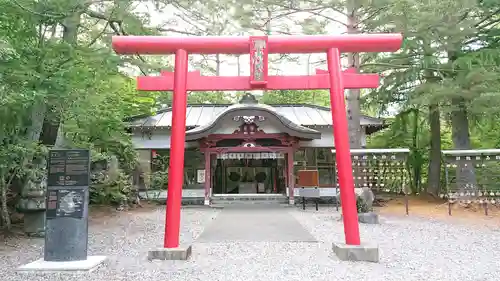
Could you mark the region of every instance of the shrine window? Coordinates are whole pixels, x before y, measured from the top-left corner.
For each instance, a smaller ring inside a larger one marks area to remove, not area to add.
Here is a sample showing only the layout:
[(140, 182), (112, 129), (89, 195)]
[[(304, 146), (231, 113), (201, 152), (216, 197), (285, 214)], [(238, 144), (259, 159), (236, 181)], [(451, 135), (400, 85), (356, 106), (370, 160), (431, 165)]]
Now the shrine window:
[[(334, 165), (335, 160), (330, 148), (303, 148), (296, 151), (294, 157), (294, 161), (297, 162), (297, 165), (304, 166), (329, 166)], [(304, 163), (301, 162), (306, 162)]]
[[(197, 149), (186, 149), (185, 152), (184, 177), (184, 183), (183, 188), (187, 188), (191, 189), (196, 188), (201, 188), (197, 182), (197, 170), (204, 169), (204, 154)], [(161, 150), (151, 150), (151, 173), (153, 174), (159, 172), (167, 172), (169, 164), (170, 158), (170, 150), (166, 149)]]
[(306, 148), (305, 151), (305, 159), (308, 166), (316, 166), (316, 152), (317, 148)]
[(318, 170), (319, 178), (319, 182), (320, 186), (325, 187), (332, 187), (336, 186), (336, 179), (335, 160), (334, 155), (331, 151), (331, 148), (303, 148), (296, 151), (295, 156), (294, 162), (295, 162), (294, 168), (295, 172), (306, 169), (314, 170)]
[(151, 172), (154, 173), (160, 171), (166, 171), (168, 168), (169, 163), (170, 159), (170, 154), (168, 149), (164, 149), (162, 150), (151, 150)]
[(326, 165), (329, 166), (334, 162), (333, 155), (330, 148), (317, 148), (316, 150), (315, 148), (316, 158), (316, 162), (318, 166)]
[(296, 151), (294, 155), (294, 161), (297, 162), (302, 162), (306, 160), (305, 155), (305, 150), (304, 148), (300, 148), (297, 150)]
[(329, 167), (318, 167), (319, 181), (320, 186), (324, 186), (333, 187), (336, 185), (336, 173), (334, 165)]

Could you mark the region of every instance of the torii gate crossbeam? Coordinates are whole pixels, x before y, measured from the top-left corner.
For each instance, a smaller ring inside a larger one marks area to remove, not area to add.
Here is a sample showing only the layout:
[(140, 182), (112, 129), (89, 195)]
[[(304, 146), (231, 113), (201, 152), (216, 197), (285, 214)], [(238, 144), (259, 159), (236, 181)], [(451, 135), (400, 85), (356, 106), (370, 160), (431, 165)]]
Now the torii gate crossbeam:
[[(190, 37), (150, 36), (114, 36), (112, 42), (113, 47), (116, 52), (120, 54), (174, 54), (180, 49), (184, 50), (190, 54), (248, 54), (252, 37), (257, 38), (263, 38), (266, 36), (254, 36), (250, 37), (244, 36), (220, 36)], [(397, 51), (400, 47), (402, 40), (401, 34), (354, 34), (350, 35), (327, 35), (267, 36), (267, 47), (270, 54), (277, 53), (281, 54), (288, 53), (325, 53), (328, 49), (337, 48), (341, 52), (390, 52)]]
[[(240, 91), (257, 89), (260, 87), (249, 83), (251, 80), (250, 76), (202, 76), (199, 71), (188, 72), (187, 81), (187, 91)], [(268, 76), (265, 86), (265, 90), (303, 90), (326, 89), (330, 89), (330, 79), (327, 71), (317, 69), (315, 75), (281, 76)], [(174, 87), (174, 72), (162, 72), (160, 76), (141, 76), (137, 78), (137, 89), (143, 91), (173, 91)], [(344, 82), (344, 88), (349, 89), (376, 88), (379, 86), (379, 75), (373, 74), (357, 74), (353, 68), (342, 72), (342, 78)]]
[[(165, 73), (158, 77), (138, 77), (138, 89), (147, 91), (160, 90), (173, 90), (171, 148), (170, 164), (168, 170), (169, 176), (164, 248), (179, 248), (180, 212), (182, 194), (187, 98), (187, 90), (232, 90), (255, 89), (310, 89), (329, 88), (332, 113), (333, 129), (341, 197), (345, 239), (347, 245), (360, 245), (359, 227), (352, 171), (344, 93), (344, 88), (372, 88), (378, 86), (378, 77), (374, 75), (357, 74), (350, 71), (341, 72), (340, 52), (393, 52), (400, 48), (402, 41), (402, 34), (355, 34), (349, 35), (253, 36), (248, 37), (242, 36), (175, 37), (165, 36), (113, 36), (112, 43), (114, 50), (120, 54), (175, 54), (175, 66), (174, 73)], [(202, 77), (198, 72), (188, 73), (188, 54), (250, 54), (250, 77)], [(268, 76), (268, 57), (269, 53), (327, 53), (328, 71), (318, 71), (316, 75), (292, 77), (282, 76)]]

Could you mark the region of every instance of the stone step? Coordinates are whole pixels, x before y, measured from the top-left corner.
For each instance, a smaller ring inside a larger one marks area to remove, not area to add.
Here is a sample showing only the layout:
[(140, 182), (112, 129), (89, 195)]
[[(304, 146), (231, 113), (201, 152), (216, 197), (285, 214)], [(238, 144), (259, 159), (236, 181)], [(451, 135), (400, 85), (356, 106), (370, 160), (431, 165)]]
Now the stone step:
[(222, 204), (215, 204), (211, 203), (210, 207), (216, 209), (266, 209), (287, 208), (292, 208), (295, 206), (291, 205), (282, 203), (269, 203), (265, 204), (257, 203), (252, 204), (250, 203), (244, 203)]
[(213, 200), (212, 199), (211, 204), (222, 205), (236, 205), (234, 204), (243, 205), (257, 205), (255, 204), (264, 205), (276, 205), (285, 204), (287, 203), (283, 200), (284, 201), (272, 200), (260, 201), (255, 200), (249, 201), (227, 201)]
[(211, 204), (215, 205), (242, 204), (276, 204), (276, 205), (288, 203), (288, 198), (283, 195), (259, 196), (254, 196), (250, 195), (246, 196), (239, 195), (237, 196), (213, 196), (211, 199)]

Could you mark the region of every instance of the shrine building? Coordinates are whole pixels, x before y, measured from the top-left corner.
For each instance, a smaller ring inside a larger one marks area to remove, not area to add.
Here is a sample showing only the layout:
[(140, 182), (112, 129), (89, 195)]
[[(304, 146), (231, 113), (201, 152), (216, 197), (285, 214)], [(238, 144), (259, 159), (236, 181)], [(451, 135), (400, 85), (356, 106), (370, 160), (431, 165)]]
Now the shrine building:
[[(293, 203), (293, 195), (297, 194), (295, 173), (299, 170), (310, 169), (318, 171), (321, 196), (335, 196), (336, 186), (334, 145), (331, 108), (305, 104), (280, 104), (268, 105), (259, 103), (253, 95), (246, 93), (239, 102), (233, 105), (223, 104), (189, 104), (186, 113), (186, 142), (183, 198), (197, 199), (207, 204), (219, 197), (243, 197), (274, 196)], [(128, 119), (133, 144), (139, 153), (143, 187), (150, 190), (164, 188), (157, 186), (155, 179), (159, 172), (166, 172), (168, 167), (172, 113), (171, 108), (158, 111), (154, 116), (136, 116)], [(382, 119), (362, 115), (360, 120), (361, 132), (361, 143), (365, 145), (367, 136), (385, 127)]]

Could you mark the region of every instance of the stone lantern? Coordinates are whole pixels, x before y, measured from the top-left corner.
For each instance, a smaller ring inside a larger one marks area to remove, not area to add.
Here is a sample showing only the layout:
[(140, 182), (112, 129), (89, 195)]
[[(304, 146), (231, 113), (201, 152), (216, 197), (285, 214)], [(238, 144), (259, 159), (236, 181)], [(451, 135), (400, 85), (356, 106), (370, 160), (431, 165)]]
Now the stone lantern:
[(18, 211), (24, 214), (24, 231), (28, 236), (43, 237), (45, 232), (45, 221), (46, 197), (45, 197), (47, 185), (45, 160), (43, 160), (41, 164), (35, 165), (35, 169), (30, 169), (26, 177), (26, 182), (21, 192), (21, 198), (17, 204)]

